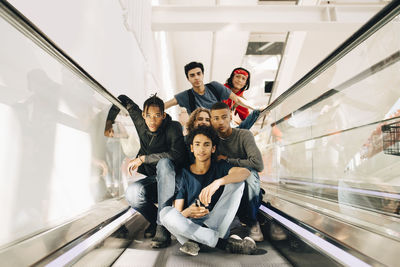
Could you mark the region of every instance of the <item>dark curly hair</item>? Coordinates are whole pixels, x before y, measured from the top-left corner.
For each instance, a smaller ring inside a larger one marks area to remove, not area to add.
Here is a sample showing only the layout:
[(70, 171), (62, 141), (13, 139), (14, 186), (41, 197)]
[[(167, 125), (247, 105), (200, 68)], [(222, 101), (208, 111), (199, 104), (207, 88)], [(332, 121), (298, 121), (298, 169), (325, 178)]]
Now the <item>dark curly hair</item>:
[(250, 86), (250, 72), (247, 70), (241, 67), (238, 67), (233, 70), (230, 76), (227, 80), (226, 83), (230, 86), (228, 87), (233, 88), (233, 78), (236, 70), (242, 70), (247, 72), (248, 74), (247, 80), (245, 86), (239, 90), (243, 91), (248, 90)]
[(199, 113), (204, 112), (208, 114), (211, 120), (211, 117), (210, 110), (209, 110), (205, 108), (199, 107), (200, 108), (196, 108), (190, 115), (188, 120), (186, 124), (186, 128), (188, 133), (192, 132), (194, 128), (194, 124), (196, 120)]
[(213, 146), (217, 146), (219, 142), (219, 138), (217, 132), (210, 126), (199, 126), (199, 127), (190, 132), (189, 136), (188, 137), (189, 144), (193, 144), (194, 137), (197, 135), (202, 134), (206, 136), (211, 139), (212, 143)]

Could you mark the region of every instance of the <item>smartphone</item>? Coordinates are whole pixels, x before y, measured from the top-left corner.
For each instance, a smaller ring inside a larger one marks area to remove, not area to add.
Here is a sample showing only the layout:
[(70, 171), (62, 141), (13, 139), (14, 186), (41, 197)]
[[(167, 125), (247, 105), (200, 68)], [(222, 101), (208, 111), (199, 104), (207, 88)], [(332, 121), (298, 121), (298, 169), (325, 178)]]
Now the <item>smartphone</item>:
[(195, 200), (195, 205), (198, 207), (207, 207), (198, 199)]

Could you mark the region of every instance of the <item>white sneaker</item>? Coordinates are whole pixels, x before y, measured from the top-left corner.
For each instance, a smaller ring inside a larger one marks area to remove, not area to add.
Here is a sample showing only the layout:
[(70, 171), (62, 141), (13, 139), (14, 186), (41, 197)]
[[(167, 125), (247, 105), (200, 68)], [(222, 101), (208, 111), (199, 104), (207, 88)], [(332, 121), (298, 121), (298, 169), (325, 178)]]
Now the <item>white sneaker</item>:
[(197, 256), (200, 249), (199, 245), (196, 242), (192, 241), (189, 240), (180, 247), (180, 251), (181, 251), (189, 255), (193, 256)]
[(271, 236), (272, 240), (278, 241), (285, 240), (287, 237), (287, 235), (284, 229), (280, 226), (274, 223), (271, 223), (270, 229), (271, 233)]
[(231, 253), (240, 254), (250, 255), (254, 254), (257, 250), (256, 244), (254, 240), (249, 237), (246, 237), (243, 239), (236, 235), (232, 235), (227, 239), (227, 244), (225, 250)]
[(255, 241), (260, 242), (264, 240), (264, 238), (262, 232), (260, 228), (259, 222), (258, 221), (255, 225), (250, 228), (250, 230), (249, 237), (253, 239)]

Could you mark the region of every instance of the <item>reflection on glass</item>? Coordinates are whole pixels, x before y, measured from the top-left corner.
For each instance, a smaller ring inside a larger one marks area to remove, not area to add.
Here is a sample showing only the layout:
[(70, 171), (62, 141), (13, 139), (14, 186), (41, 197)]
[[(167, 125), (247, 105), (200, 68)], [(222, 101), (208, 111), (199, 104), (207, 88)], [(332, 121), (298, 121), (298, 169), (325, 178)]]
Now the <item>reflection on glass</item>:
[(339, 203), (395, 216), (399, 214), (400, 198), (400, 153), (396, 153), (400, 145), (400, 105), (400, 23), (392, 22), (383, 27), (312, 81), (287, 99), (282, 105), (271, 112), (275, 118), (270, 125), (272, 138), (264, 151), (266, 171), (264, 176), (271, 180), (277, 177), (283, 187), (312, 196), (331, 200)]
[[(106, 120), (104, 134), (106, 137), (106, 159), (102, 163), (102, 169), (106, 169), (108, 171), (103, 172), (102, 176), (105, 182), (107, 189), (113, 197), (125, 192), (128, 177), (127, 168), (127, 164), (130, 158), (136, 157), (140, 147), (136, 131), (132, 125), (124, 126), (124, 122), (118, 121), (118, 119), (123, 119), (121, 115), (119, 115), (116, 122), (110, 120)], [(123, 191), (120, 187), (121, 183), (123, 186)]]
[[(120, 172), (121, 163), (127, 153), (121, 145), (125, 140), (129, 140), (128, 135), (120, 141), (104, 137), (104, 125), (110, 103), (79, 77), (50, 55), (24, 36), (0, 17), (1, 46), (0, 53), (0, 123), (2, 127), (0, 134), (0, 194), (2, 198), (2, 218), (0, 230), (0, 247), (18, 239), (27, 237), (56, 226), (82, 215), (98, 203), (123, 194), (126, 182)], [(122, 136), (122, 127), (114, 131)]]

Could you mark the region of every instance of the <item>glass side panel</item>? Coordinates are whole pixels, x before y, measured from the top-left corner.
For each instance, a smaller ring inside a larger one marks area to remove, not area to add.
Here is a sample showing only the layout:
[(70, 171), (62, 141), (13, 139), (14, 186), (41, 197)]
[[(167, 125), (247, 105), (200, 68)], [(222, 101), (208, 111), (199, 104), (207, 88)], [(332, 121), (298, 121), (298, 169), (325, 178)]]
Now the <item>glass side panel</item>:
[[(273, 138), (263, 151), (266, 168), (263, 178), (270, 181), (279, 181), (283, 187), (291, 190), (353, 206), (398, 217), (400, 209), (400, 28), (399, 17), (384, 26), (338, 61), (272, 111), (269, 120), (272, 136), (278, 131), (280, 138)], [(278, 157), (273, 160), (268, 157)], [(276, 125), (270, 123), (277, 121)]]
[[(325, 185), (329, 184), (334, 186), (324, 188), (319, 192), (313, 194), (323, 196), (325, 189), (331, 189), (337, 186), (339, 202), (371, 209), (376, 209), (385, 212), (394, 213), (398, 213), (400, 194), (400, 161), (398, 156), (384, 154), (382, 143), (383, 144), (381, 131), (382, 123), (378, 123), (342, 133), (317, 139), (315, 148), (313, 152), (314, 156), (314, 183)], [(397, 202), (396, 207), (389, 207), (383, 204), (387, 202), (392, 204), (392, 201)], [(333, 169), (328, 167), (333, 165), (337, 167)]]
[(398, 23), (390, 23), (378, 31), (369, 39), (357, 47), (331, 67), (335, 72), (336, 77), (332, 88), (336, 93), (314, 106), (315, 112), (320, 114), (313, 127), (313, 135), (318, 136), (329, 133), (380, 121), (396, 115), (400, 116), (400, 92), (399, 88), (400, 82), (400, 28)]
[[(399, 22), (395, 21), (386, 25), (365, 41), (329, 68), (308, 84), (287, 99), (283, 104), (276, 108), (277, 115), (279, 119), (289, 115), (295, 128), (304, 120), (304, 116), (311, 116), (311, 121), (307, 122), (313, 125), (313, 135), (317, 136), (374, 122), (385, 119), (395, 114), (399, 108), (399, 93), (400, 75), (398, 75), (400, 67), (400, 41)], [(313, 114), (310, 113), (309, 107), (314, 107)]]
[(124, 194), (124, 177), (117, 169), (125, 157), (122, 145), (123, 141), (104, 137), (105, 119), (111, 104), (58, 61), (44, 51), (14, 28), (0, 17), (1, 48), (0, 53), (0, 124), (2, 125), (0, 133), (0, 191), (2, 206), (1, 211), (2, 217), (0, 229), (0, 246), (28, 237), (77, 217), (97, 203)]

